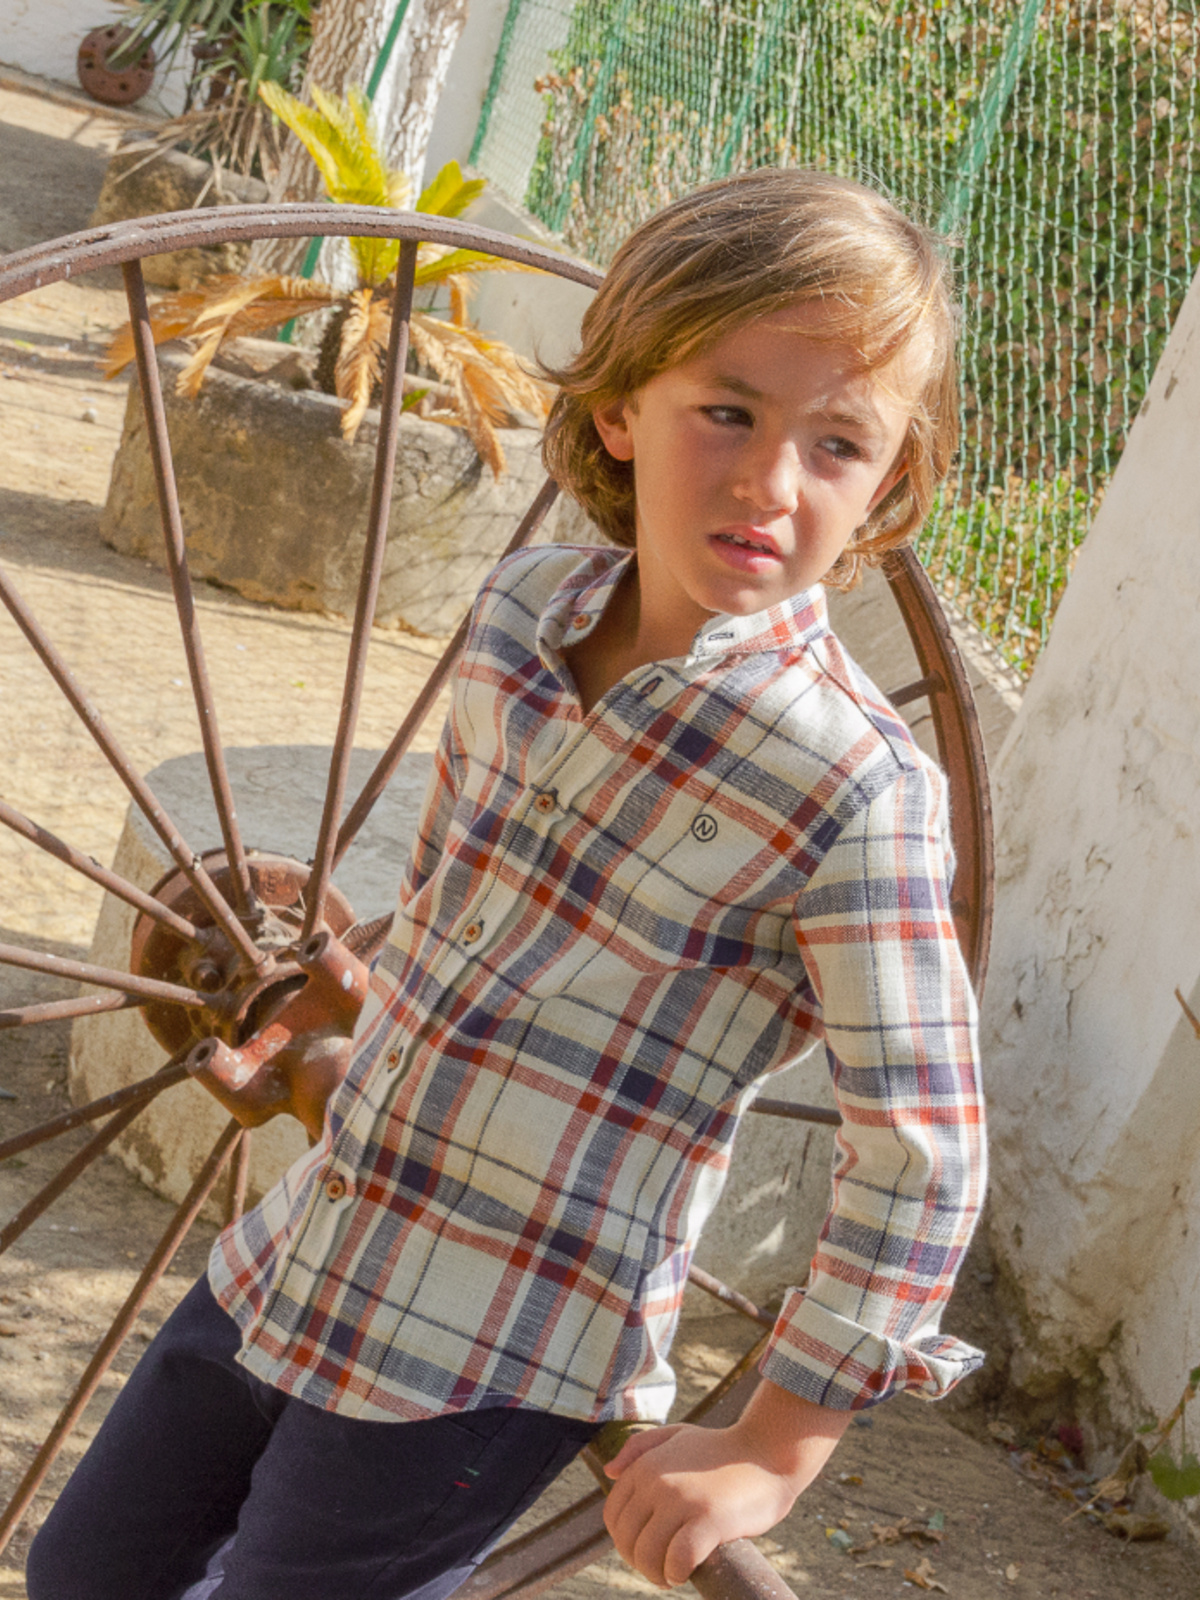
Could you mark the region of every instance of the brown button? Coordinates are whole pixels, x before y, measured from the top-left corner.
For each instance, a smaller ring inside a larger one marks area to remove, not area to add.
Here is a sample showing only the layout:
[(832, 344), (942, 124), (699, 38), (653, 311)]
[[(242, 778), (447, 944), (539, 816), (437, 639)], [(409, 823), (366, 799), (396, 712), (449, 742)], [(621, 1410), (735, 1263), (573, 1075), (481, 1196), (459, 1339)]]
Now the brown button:
[(552, 791), (547, 791), (538, 794), (534, 803), (536, 809), (543, 814), (548, 814), (555, 810), (557, 799), (556, 794)]
[(591, 620), (590, 615), (586, 613), (579, 613), (572, 620), (571, 625), (573, 629), (578, 630), (586, 628), (589, 624)]
[(330, 1201), (338, 1201), (347, 1195), (347, 1186), (345, 1180), (339, 1176), (335, 1175), (328, 1179), (325, 1185), (325, 1192)]
[(483, 933), (483, 924), (479, 921), (473, 921), (464, 929), (463, 936), (464, 943), (472, 944), (480, 939)]
[(388, 1055), (386, 1059), (387, 1066), (389, 1070), (394, 1070), (400, 1064), (401, 1054), (398, 1050), (393, 1049)]

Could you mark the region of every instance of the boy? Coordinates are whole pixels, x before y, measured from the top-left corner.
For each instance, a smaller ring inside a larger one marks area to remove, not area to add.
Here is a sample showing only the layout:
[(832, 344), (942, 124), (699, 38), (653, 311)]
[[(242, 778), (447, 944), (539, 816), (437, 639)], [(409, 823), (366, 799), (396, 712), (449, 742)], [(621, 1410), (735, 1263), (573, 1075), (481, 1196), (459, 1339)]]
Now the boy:
[(694, 1241), (721, 1188), (737, 1121), (763, 1079), (824, 1037), (842, 1116), (832, 1204), (805, 1289), (787, 1294), (751, 1405), (729, 1429), (657, 1428), (635, 1437), (612, 1465), (607, 1520), (621, 1554), (656, 1584), (678, 1584), (718, 1543), (772, 1527), (823, 1466), (854, 1411), (902, 1388), (939, 1395), (979, 1360), (936, 1326), (980, 1203), (983, 1170), (972, 1001), (949, 914), (945, 802), (942, 779), (828, 631), (821, 591), (919, 527), (955, 446), (954, 309), (934, 240), (866, 188), (821, 174), (766, 171), (715, 184), (657, 214), (625, 244), (591, 308), (547, 431), (547, 465), (615, 542), (615, 549), (536, 548), (508, 559), (482, 590), (389, 944), (381, 955), (322, 1141), (215, 1247), (210, 1268), (144, 1358), (30, 1555), (30, 1600), (200, 1600), (439, 1600), (602, 1422), (663, 1418), (674, 1388), (667, 1356)]

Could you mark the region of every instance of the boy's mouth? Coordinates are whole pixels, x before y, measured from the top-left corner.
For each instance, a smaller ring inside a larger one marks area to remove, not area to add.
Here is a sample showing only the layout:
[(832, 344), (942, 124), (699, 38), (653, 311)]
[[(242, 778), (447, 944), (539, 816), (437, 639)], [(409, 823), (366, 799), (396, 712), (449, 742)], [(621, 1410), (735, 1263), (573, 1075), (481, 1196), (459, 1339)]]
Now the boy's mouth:
[(739, 529), (723, 529), (712, 536), (717, 542), (766, 556), (779, 559), (781, 553), (775, 541), (769, 536), (757, 529)]

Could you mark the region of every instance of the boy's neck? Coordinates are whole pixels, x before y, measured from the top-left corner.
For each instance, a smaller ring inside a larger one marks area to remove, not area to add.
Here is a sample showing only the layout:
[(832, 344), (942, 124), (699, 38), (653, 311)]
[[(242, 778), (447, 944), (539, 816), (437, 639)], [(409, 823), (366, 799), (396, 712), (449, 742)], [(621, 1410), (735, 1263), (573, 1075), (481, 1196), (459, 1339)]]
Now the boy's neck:
[(562, 652), (574, 678), (585, 716), (616, 683), (632, 672), (652, 662), (678, 657), (689, 653), (697, 626), (690, 620), (671, 616), (657, 617), (643, 603), (637, 561), (630, 563), (595, 628), (582, 642), (568, 647)]

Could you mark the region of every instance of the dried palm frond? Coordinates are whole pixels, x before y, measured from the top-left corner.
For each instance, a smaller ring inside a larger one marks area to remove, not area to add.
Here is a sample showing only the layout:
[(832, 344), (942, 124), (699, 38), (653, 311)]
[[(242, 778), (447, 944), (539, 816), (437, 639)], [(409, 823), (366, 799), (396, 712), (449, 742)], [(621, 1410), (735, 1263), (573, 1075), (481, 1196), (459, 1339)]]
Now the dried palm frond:
[(348, 443), (353, 442), (381, 375), (391, 327), (391, 306), (385, 298), (377, 297), (371, 289), (365, 288), (352, 293), (342, 330), (335, 380), (337, 395), (350, 403), (341, 420), (341, 433)]
[[(498, 478), (507, 468), (496, 425), (509, 422), (514, 413), (527, 412), (544, 419), (549, 409), (550, 388), (528, 373), (510, 348), (464, 324), (446, 321), (424, 313), (415, 313), (410, 328), (413, 347), (420, 361), (453, 390), (463, 424), (478, 452)], [(442, 413), (436, 414), (439, 421), (453, 420)]]
[[(185, 336), (199, 337), (200, 344), (176, 381), (179, 394), (194, 396), (215, 353), (224, 339), (262, 332), (301, 315), (330, 307), (342, 297), (328, 285), (297, 277), (272, 275), (247, 279), (235, 274), (210, 279), (202, 286), (165, 295), (150, 311), (151, 334), (156, 345)], [(131, 325), (127, 323), (117, 332), (107, 353), (106, 377), (115, 377), (134, 357)]]

